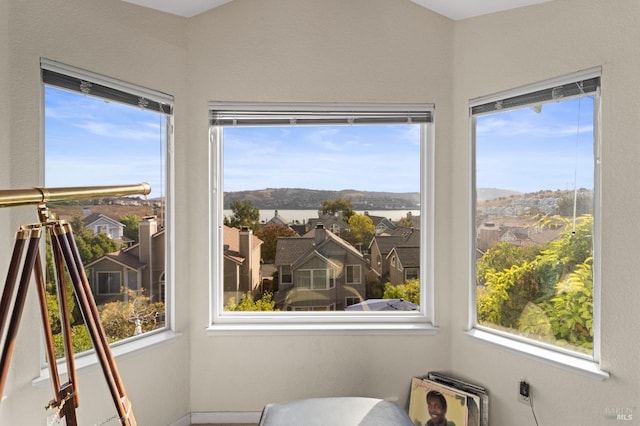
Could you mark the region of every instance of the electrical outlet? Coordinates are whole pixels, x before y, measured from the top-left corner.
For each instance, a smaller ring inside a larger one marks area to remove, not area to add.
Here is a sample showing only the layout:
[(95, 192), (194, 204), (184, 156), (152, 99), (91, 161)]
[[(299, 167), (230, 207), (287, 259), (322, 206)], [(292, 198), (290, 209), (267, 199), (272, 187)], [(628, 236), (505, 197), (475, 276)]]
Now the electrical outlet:
[(530, 387), (529, 383), (525, 380), (521, 380), (519, 383), (519, 394), (518, 396), (520, 401), (528, 403), (529, 402), (530, 394)]

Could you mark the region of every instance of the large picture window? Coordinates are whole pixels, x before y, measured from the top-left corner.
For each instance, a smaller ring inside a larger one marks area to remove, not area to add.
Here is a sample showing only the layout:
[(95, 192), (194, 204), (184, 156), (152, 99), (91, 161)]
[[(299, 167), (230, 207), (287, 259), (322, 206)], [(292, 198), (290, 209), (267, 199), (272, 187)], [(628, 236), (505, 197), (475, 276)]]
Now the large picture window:
[(599, 141), (598, 134), (600, 70), (590, 70), (581, 73), (471, 102), (472, 132), (474, 139), (474, 212), (473, 219), (475, 254), (473, 281), (475, 316), (473, 323), (475, 328), (579, 357), (597, 359), (599, 286), (598, 215), (599, 184)]
[[(127, 185), (147, 182), (151, 187), (150, 195), (76, 200), (48, 203), (48, 207), (57, 218), (70, 222), (82, 261), (109, 340), (115, 342), (167, 328), (169, 299), (166, 295), (171, 252), (167, 237), (171, 224), (170, 205), (171, 160), (168, 155), (172, 141), (173, 98), (168, 95), (55, 62), (43, 59), (41, 65), (45, 113), (44, 130), (44, 153), (45, 187), (73, 187)], [(57, 304), (52, 267), (47, 266), (47, 288), (51, 302)], [(74, 311), (71, 304), (74, 335), (84, 336), (82, 316)], [(76, 353), (91, 348), (90, 340), (78, 338)], [(62, 348), (56, 348), (57, 355), (62, 353)]]
[[(365, 305), (369, 299), (408, 298), (418, 309), (380, 313), (385, 322), (392, 315), (396, 322), (420, 322), (427, 325), (432, 311), (430, 294), (432, 269), (430, 265), (431, 211), (433, 109), (431, 105), (243, 104), (211, 103), (210, 108), (212, 191), (212, 324), (245, 323), (261, 324), (292, 323), (301, 319), (292, 312), (308, 312), (304, 322), (326, 323), (349, 322), (361, 315), (349, 304), (356, 300)], [(391, 272), (388, 260), (372, 265), (371, 258), (385, 259), (392, 249), (405, 246), (416, 249), (424, 274), (411, 284)], [(366, 309), (368, 318), (374, 322), (370, 309)], [(240, 315), (233, 311), (253, 311)]]

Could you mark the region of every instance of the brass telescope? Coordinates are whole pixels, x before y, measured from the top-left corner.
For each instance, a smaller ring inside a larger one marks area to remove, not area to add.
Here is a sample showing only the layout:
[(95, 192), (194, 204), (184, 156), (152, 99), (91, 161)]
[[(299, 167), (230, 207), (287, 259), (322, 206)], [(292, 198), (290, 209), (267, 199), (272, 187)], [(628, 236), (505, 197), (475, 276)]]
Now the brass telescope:
[(0, 300), (0, 397), (6, 383), (19, 325), (27, 298), (28, 287), (33, 280), (36, 285), (44, 335), (47, 360), (54, 397), (45, 409), (56, 409), (55, 417), (64, 419), (67, 426), (78, 426), (76, 411), (79, 403), (70, 313), (66, 303), (59, 303), (59, 319), (67, 368), (67, 381), (62, 383), (58, 370), (46, 291), (45, 274), (40, 252), (42, 235), (48, 230), (50, 244), (47, 253), (51, 253), (52, 264), (55, 272), (53, 279), (58, 300), (67, 301), (67, 281), (72, 285), (75, 299), (92, 342), (95, 353), (101, 366), (117, 412), (116, 417), (122, 426), (137, 426), (137, 422), (113, 357), (105, 331), (100, 321), (100, 314), (92, 294), (89, 281), (69, 223), (49, 215), (46, 202), (134, 195), (148, 195), (151, 191), (150, 185), (144, 182), (136, 185), (48, 188), (39, 187), (28, 189), (0, 190), (0, 207), (6, 207), (36, 204), (41, 223), (21, 226), (16, 235), (14, 249)]
[(37, 187), (29, 189), (18, 189), (0, 190), (0, 207), (7, 207), (34, 204), (41, 204), (49, 202), (97, 198), (114, 196), (135, 195), (148, 195), (151, 191), (150, 184), (143, 182), (138, 184), (130, 185), (104, 186), (70, 187), (51, 188)]

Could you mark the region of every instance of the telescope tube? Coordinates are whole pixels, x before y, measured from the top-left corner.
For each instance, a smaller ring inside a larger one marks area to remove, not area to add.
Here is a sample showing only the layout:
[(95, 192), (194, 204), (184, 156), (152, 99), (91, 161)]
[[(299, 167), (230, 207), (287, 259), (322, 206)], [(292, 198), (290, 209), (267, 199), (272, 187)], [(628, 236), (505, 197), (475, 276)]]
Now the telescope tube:
[(7, 207), (34, 204), (41, 204), (49, 202), (62, 201), (68, 201), (80, 199), (88, 199), (132, 195), (148, 195), (151, 191), (151, 187), (146, 181), (138, 184), (130, 185), (104, 186), (70, 187), (51, 188), (37, 187), (29, 189), (18, 189), (0, 190), (0, 208)]

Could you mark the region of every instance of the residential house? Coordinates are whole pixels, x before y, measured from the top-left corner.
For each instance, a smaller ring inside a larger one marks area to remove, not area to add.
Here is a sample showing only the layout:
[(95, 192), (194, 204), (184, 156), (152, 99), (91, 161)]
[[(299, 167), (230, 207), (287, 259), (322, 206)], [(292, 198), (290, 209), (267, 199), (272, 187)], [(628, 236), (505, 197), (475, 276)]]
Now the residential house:
[(395, 247), (419, 247), (420, 239), (420, 233), (418, 229), (397, 226), (391, 233), (384, 233), (380, 235), (376, 235), (372, 240), (369, 246), (369, 251), (371, 259), (371, 267), (380, 277), (382, 283), (390, 282), (391, 259), (389, 255)]
[(247, 226), (240, 229), (234, 228), (223, 225), (224, 250), (223, 254), (224, 288), (224, 304), (229, 303), (232, 298), (238, 303), (242, 295), (248, 292), (254, 297), (260, 293), (262, 280), (261, 275), (261, 258), (260, 253), (262, 242)]
[(84, 266), (88, 271), (88, 277), (95, 300), (98, 305), (112, 301), (121, 300), (126, 300), (127, 294), (122, 291), (122, 287), (137, 291), (145, 290), (145, 295), (151, 297), (151, 301), (165, 301), (165, 261), (166, 251), (164, 233), (164, 229), (159, 229), (157, 220), (155, 216), (150, 216), (142, 219), (138, 226), (139, 242), (118, 252), (110, 253)]
[(388, 276), (389, 278), (388, 282), (393, 285), (402, 284), (406, 282), (420, 277), (420, 246), (403, 246), (401, 245), (393, 247), (388, 255), (387, 255), (389, 267)]
[(397, 226), (390, 219), (383, 216), (374, 216), (369, 214), (369, 212), (363, 213), (370, 218), (374, 224), (375, 228), (376, 235), (379, 235), (389, 231), (393, 231)]
[(123, 238), (125, 225), (113, 218), (105, 214), (99, 213), (90, 213), (90, 214), (82, 218), (82, 222), (85, 228), (91, 231), (95, 234), (104, 234), (114, 240), (122, 240)]
[(343, 218), (342, 214), (334, 215), (324, 215), (319, 212), (319, 218), (310, 218), (307, 224), (306, 231), (312, 231), (317, 228), (317, 224), (322, 224), (325, 229), (331, 232), (336, 235), (340, 236), (344, 232), (350, 231), (349, 225)]
[(276, 224), (282, 226), (288, 226), (289, 222), (288, 220), (280, 215), (277, 209), (276, 209), (274, 213), (274, 217), (273, 217), (268, 221), (264, 224), (267, 225), (272, 224)]
[(282, 237), (278, 239), (275, 265), (278, 269), (279, 289), (274, 298), (282, 310), (343, 310), (346, 306), (366, 300), (366, 283), (372, 276), (370, 265), (358, 250), (338, 236), (324, 228), (323, 223), (318, 223), (314, 229), (301, 237)]

